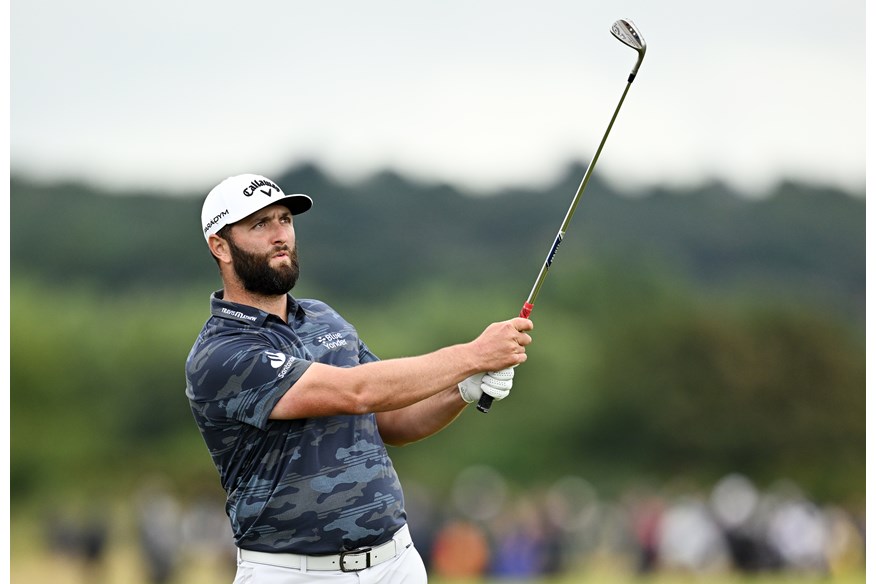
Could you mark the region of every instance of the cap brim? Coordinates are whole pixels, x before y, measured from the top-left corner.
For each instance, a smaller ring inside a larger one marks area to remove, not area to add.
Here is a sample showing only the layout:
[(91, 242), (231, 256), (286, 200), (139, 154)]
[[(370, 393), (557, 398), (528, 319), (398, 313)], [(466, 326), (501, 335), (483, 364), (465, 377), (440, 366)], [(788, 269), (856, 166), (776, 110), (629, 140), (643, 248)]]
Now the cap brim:
[(311, 198), (304, 194), (292, 194), (284, 197), (280, 202), (288, 207), (293, 215), (297, 215), (306, 212), (311, 208), (313, 203)]

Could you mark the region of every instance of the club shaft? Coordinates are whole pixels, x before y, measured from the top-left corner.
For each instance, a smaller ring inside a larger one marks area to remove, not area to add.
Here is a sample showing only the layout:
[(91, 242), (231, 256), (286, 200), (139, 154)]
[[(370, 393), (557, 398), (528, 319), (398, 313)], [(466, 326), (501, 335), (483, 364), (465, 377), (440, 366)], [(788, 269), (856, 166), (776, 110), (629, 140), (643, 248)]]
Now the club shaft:
[[(586, 171), (569, 207), (532, 288), (519, 314), (520, 317), (529, 318), (537, 297), (560, 245), (564, 239), (566, 231), (576, 210), (589, 181), (602, 150), (632, 83), (635, 75), (631, 75), (626, 85), (598, 147), (590, 161)], [(484, 413), (488, 412), (494, 399), (484, 392), (477, 405), (477, 409)]]
[(597, 149), (591, 160), (574, 197), (568, 209), (553, 243), (542, 266), (526, 301), (526, 305), (533, 306), (559, 247), (590, 179), (598, 159), (604, 146), (626, 96), (632, 83), (628, 82), (619, 101), (612, 117)]

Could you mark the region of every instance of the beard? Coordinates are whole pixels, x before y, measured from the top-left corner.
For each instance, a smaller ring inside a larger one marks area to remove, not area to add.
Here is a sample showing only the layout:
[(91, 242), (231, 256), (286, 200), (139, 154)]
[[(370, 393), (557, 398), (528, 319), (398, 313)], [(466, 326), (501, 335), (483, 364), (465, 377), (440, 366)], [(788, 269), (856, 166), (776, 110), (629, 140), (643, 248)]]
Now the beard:
[[(297, 249), (297, 244), (290, 250), (288, 246), (275, 247), (271, 252), (262, 255), (245, 251), (239, 247), (229, 238), (228, 242), (235, 272), (246, 290), (252, 293), (264, 296), (275, 296), (287, 294), (295, 285), (299, 276), (299, 267)], [(275, 268), (270, 265), (270, 258), (279, 251), (286, 251), (289, 255), (290, 265), (285, 265)]]

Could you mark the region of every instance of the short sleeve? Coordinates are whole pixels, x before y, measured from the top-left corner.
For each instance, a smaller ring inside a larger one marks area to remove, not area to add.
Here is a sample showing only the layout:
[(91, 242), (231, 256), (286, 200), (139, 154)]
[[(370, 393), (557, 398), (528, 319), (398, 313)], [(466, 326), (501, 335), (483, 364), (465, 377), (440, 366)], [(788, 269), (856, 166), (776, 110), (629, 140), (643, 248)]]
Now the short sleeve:
[(363, 341), (359, 340), (359, 363), (362, 364), (381, 360), (375, 355), (374, 355)]
[(200, 414), (216, 424), (232, 421), (245, 423), (265, 430), (271, 412), (283, 395), (301, 376), (311, 363), (278, 350), (265, 340), (255, 335), (227, 335), (213, 338), (193, 351), (187, 362), (186, 371), (189, 382), (187, 390), (189, 399)]

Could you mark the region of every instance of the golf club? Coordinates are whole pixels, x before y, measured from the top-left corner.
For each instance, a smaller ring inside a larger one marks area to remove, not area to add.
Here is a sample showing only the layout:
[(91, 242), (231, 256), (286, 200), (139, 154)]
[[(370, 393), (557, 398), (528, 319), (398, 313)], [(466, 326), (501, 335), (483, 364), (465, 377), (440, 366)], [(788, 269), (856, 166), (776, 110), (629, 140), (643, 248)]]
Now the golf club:
[[(613, 24), (610, 31), (618, 40), (637, 51), (639, 57), (628, 78), (626, 86), (600, 143), (589, 164), (587, 169), (544, 262), (529, 295), (520, 312), (519, 317), (528, 318), (533, 309), (535, 301), (571, 220), (589, 180), (596, 163), (629, 89), (643, 60), (646, 49), (646, 44), (642, 35), (633, 23), (627, 19), (620, 19)], [(490, 395), (483, 393), (480, 398), (476, 408), (485, 414), (490, 410), (493, 400)]]

